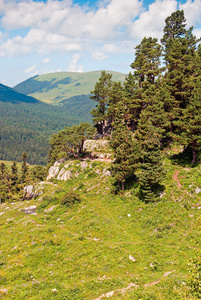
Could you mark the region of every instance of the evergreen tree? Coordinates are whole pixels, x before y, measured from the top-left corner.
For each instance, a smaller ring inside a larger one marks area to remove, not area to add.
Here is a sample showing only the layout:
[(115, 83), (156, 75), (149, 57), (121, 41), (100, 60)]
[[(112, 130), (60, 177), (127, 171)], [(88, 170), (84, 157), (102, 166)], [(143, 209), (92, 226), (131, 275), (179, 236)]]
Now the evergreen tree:
[(162, 51), (157, 39), (155, 38), (150, 37), (148, 38), (144, 37), (140, 44), (134, 48), (136, 49), (135, 55), (135, 59), (131, 66), (134, 70), (134, 76), (135, 78), (138, 82), (139, 87), (141, 88), (149, 83), (149, 84), (153, 84), (155, 82), (155, 78), (161, 73), (160, 64), (161, 51)]
[(191, 99), (190, 97), (190, 102), (187, 107), (184, 111), (182, 119), (178, 121), (182, 130), (180, 135), (179, 138), (179, 142), (187, 147), (191, 148), (192, 150), (192, 164), (195, 164), (197, 159), (197, 153), (201, 148), (201, 85), (200, 81), (198, 81), (194, 90)]
[(111, 82), (112, 75), (108, 74), (104, 71), (102, 71), (101, 76), (96, 84), (94, 90), (90, 92), (94, 95), (89, 98), (97, 102), (96, 109), (91, 110), (91, 113), (93, 117), (93, 121), (98, 130), (98, 132), (104, 136), (105, 136), (105, 131), (107, 115), (106, 113), (107, 111), (107, 107), (109, 99), (109, 94), (112, 84), (112, 80)]
[(107, 118), (111, 124), (114, 122), (116, 114), (117, 114), (118, 106), (119, 108), (119, 103), (122, 103), (123, 99), (123, 91), (122, 87), (121, 82), (113, 82), (111, 88), (109, 92), (109, 99), (108, 103)]
[(125, 181), (129, 176), (133, 175), (138, 165), (138, 157), (139, 153), (137, 145), (134, 141), (131, 131), (129, 131), (125, 122), (124, 116), (125, 112), (122, 103), (119, 103), (117, 113), (114, 124), (113, 123), (114, 130), (111, 135), (110, 140), (110, 145), (114, 152), (114, 160), (111, 167), (113, 177), (118, 183), (118, 188), (124, 190), (125, 188)]
[(15, 161), (14, 160), (11, 166), (11, 182), (12, 192), (14, 193), (18, 191), (19, 190), (18, 183), (18, 170), (17, 165)]
[(151, 121), (147, 120), (146, 117), (142, 116), (139, 125), (138, 133), (136, 135), (138, 141), (141, 147), (142, 159), (141, 167), (141, 171), (138, 176), (139, 176), (140, 191), (143, 199), (147, 202), (156, 200), (156, 192), (158, 188), (163, 180), (165, 175), (160, 149), (160, 141), (159, 136), (156, 131), (154, 126), (152, 125)]
[(87, 123), (80, 123), (79, 125), (75, 125), (71, 127), (66, 127), (62, 130), (52, 136), (50, 140), (51, 149), (49, 153), (49, 162), (53, 163), (54, 162), (58, 159), (65, 157), (68, 155), (73, 155), (74, 157), (78, 157), (78, 155), (82, 154), (84, 150), (83, 148), (84, 144), (84, 142), (87, 138), (91, 138), (95, 135), (96, 131), (96, 130), (91, 124)]
[(21, 174), (21, 183), (25, 183), (25, 182), (27, 178), (28, 172), (29, 167), (28, 169), (27, 161), (28, 157), (26, 152), (25, 150), (22, 154), (21, 160), (22, 159)]
[(138, 86), (135, 77), (130, 72), (128, 76), (125, 79), (123, 88), (124, 96), (124, 100), (126, 109), (125, 113), (126, 121), (129, 127), (133, 132), (136, 128), (139, 120), (139, 114), (140, 116), (142, 98), (141, 97), (141, 92), (139, 93), (138, 94), (139, 90), (137, 90)]

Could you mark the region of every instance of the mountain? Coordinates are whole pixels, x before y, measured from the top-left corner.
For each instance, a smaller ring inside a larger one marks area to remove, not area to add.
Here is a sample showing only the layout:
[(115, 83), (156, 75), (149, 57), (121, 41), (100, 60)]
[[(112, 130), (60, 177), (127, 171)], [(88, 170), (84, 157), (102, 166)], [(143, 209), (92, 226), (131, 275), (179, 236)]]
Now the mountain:
[[(14, 89), (18, 92), (22, 93), (26, 95), (32, 96), (37, 99), (50, 104), (59, 104), (61, 105), (68, 102), (68, 99), (72, 100), (72, 97), (77, 96), (81, 97), (80, 100), (84, 99), (85, 102), (89, 97), (86, 98), (94, 88), (95, 83), (96, 83), (101, 75), (101, 69), (100, 71), (86, 72), (87, 73), (63, 72), (52, 73), (41, 75), (35, 76), (15, 86)], [(124, 81), (126, 75), (125, 74), (112, 71), (105, 71), (108, 73), (112, 74), (112, 79), (115, 81)], [(93, 103), (93, 101), (89, 100), (89, 103)]]
[(74, 124), (78, 124), (83, 121), (88, 121), (80, 115), (80, 117), (72, 116), (67, 109), (46, 104), (32, 97), (24, 95), (4, 85), (0, 84), (0, 159), (5, 160), (13, 160), (20, 161), (22, 152), (26, 151), (29, 158), (28, 162), (34, 164), (45, 164), (47, 161), (47, 157), (49, 149), (49, 145), (48, 142), (51, 135), (55, 132), (60, 130), (66, 126), (71, 126)]
[(11, 88), (4, 85), (0, 84), (0, 101), (3, 102), (15, 103), (19, 102), (30, 103), (38, 103), (39, 101), (33, 97), (27, 96), (19, 92), (15, 91)]

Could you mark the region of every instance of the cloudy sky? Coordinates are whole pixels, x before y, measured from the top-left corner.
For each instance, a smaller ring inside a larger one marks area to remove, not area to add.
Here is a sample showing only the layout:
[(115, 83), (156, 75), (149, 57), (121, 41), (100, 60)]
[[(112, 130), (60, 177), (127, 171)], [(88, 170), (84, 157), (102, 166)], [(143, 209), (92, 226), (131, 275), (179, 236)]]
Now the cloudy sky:
[(151, 36), (160, 39), (163, 33), (164, 23), (165, 18), (177, 9), (183, 9), (187, 20), (187, 27), (194, 26), (194, 35), (201, 36), (201, 0), (188, 1), (164, 0), (101, 0), (100, 1), (90, 0), (0, 0), (0, 83), (13, 87), (13, 86), (34, 75), (60, 71), (83, 72), (98, 70), (112, 70), (127, 73), (131, 70), (130, 65), (134, 58), (134, 47), (139, 44), (142, 38)]

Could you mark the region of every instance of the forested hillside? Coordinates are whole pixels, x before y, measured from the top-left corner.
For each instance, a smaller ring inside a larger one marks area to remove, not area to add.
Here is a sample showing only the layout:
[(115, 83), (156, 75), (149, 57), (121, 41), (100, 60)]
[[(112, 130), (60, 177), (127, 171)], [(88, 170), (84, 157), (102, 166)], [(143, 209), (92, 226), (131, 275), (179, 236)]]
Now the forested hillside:
[(22, 152), (26, 151), (28, 155), (28, 162), (34, 164), (46, 164), (49, 147), (48, 140), (49, 142), (50, 135), (66, 126), (71, 126), (74, 124), (78, 124), (85, 119), (80, 113), (80, 117), (74, 116), (67, 110), (49, 105), (30, 97), (17, 93), (10, 88), (2, 85), (0, 87), (0, 159), (5, 160), (13, 160), (20, 161)]

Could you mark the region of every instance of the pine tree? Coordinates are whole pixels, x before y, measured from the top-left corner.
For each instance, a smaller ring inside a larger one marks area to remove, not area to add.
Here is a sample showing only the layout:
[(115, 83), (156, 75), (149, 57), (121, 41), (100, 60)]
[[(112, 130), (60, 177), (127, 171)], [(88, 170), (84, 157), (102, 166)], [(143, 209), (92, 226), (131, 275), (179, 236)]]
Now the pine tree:
[(25, 183), (25, 182), (27, 178), (28, 172), (29, 167), (28, 169), (27, 161), (28, 157), (26, 152), (25, 150), (22, 154), (21, 160), (22, 159), (21, 174), (21, 183)]
[(155, 82), (155, 78), (161, 73), (160, 64), (161, 51), (162, 51), (157, 39), (155, 38), (150, 37), (148, 38), (144, 37), (140, 44), (134, 48), (136, 49), (135, 55), (135, 59), (131, 66), (134, 70), (134, 76), (137, 81), (140, 88), (144, 87), (148, 84), (152, 84)]
[(141, 101), (142, 103), (141, 91), (137, 90), (138, 86), (135, 77), (130, 72), (128, 76), (125, 79), (123, 89), (124, 97), (124, 101), (126, 109), (125, 113), (126, 121), (129, 127), (133, 132), (136, 128), (139, 120), (139, 116), (141, 111)]
[(182, 120), (178, 121), (181, 128), (181, 133), (179, 137), (179, 139), (180, 143), (184, 145), (184, 146), (192, 149), (192, 164), (195, 164), (197, 160), (197, 153), (201, 148), (201, 85), (200, 81), (197, 81), (196, 85), (189, 103), (186, 109), (184, 110)]
[(147, 120), (146, 117), (142, 116), (139, 125), (138, 134), (137, 132), (136, 137), (139, 142), (141, 149), (142, 156), (141, 171), (138, 175), (139, 177), (140, 190), (142, 198), (147, 202), (154, 201), (156, 200), (156, 193), (160, 185), (164, 178), (165, 174), (160, 149), (160, 141), (159, 136), (156, 131), (154, 126), (152, 125), (151, 121)]
[(121, 82), (113, 82), (110, 90), (109, 93), (108, 105), (107, 116), (108, 121), (112, 124), (114, 121), (117, 114), (118, 109), (119, 105), (119, 103), (122, 103), (123, 99), (123, 91), (122, 87)]
[(111, 82), (112, 75), (108, 74), (104, 71), (102, 71), (101, 76), (96, 84), (94, 90), (90, 92), (94, 95), (89, 98), (97, 102), (96, 108), (92, 109), (91, 113), (93, 117), (93, 121), (98, 130), (98, 132), (104, 136), (105, 136), (105, 131), (107, 115), (106, 113), (107, 111), (107, 107), (109, 99), (109, 94), (112, 84), (112, 80)]
[(134, 141), (131, 131), (129, 131), (125, 122), (124, 116), (125, 112), (123, 103), (119, 103), (117, 113), (114, 124), (113, 123), (114, 130), (111, 135), (110, 140), (110, 145), (114, 152), (114, 160), (111, 167), (113, 177), (118, 183), (119, 189), (125, 190), (125, 182), (128, 177), (134, 174), (135, 171), (138, 166), (138, 157), (139, 153), (137, 144)]
[(14, 193), (19, 190), (18, 185), (18, 170), (17, 165), (15, 161), (14, 160), (11, 166), (11, 184), (12, 192)]

